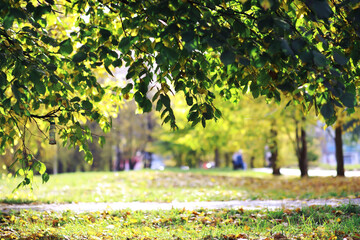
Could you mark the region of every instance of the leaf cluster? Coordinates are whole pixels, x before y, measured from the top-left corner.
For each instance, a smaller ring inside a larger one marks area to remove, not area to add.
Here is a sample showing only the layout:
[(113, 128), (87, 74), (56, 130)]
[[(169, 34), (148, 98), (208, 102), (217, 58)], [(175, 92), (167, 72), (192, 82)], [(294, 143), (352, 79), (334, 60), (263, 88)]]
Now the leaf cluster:
[[(170, 99), (173, 94), (183, 94), (190, 109), (188, 120), (194, 124), (201, 123), (205, 127), (208, 120), (221, 118), (221, 114), (214, 102), (214, 88), (226, 99), (235, 101), (240, 93), (251, 92), (254, 98), (261, 96), (281, 101), (281, 93), (308, 111), (312, 108), (325, 119), (327, 124), (332, 124), (336, 121), (338, 109), (353, 113), (357, 107), (360, 51), (360, 9), (358, 1), (331, 2), (323, 0), (305, 1), (294, 0), (288, 1), (265, 0), (223, 1), (216, 0), (202, 1), (193, 0), (119, 1), (115, 2), (90, 0), (73, 2), (61, 0), (29, 1), (12, 1), (0, 0), (0, 124), (0, 149), (2, 153), (9, 146), (21, 146), (25, 160), (30, 152), (26, 147), (26, 133), (32, 132), (29, 123), (35, 124), (44, 139), (47, 123), (55, 119), (60, 137), (71, 146), (77, 146), (85, 152), (86, 160), (91, 163), (92, 156), (87, 143), (92, 140), (91, 131), (82, 125), (88, 121), (97, 121), (106, 132), (111, 125), (103, 111), (102, 101), (111, 94), (110, 106), (133, 97), (143, 112), (151, 112), (154, 102), (156, 110), (161, 112), (163, 123), (169, 123), (172, 128), (178, 128)], [(118, 68), (125, 68), (127, 85), (123, 87), (105, 86), (102, 76), (116, 78)]]

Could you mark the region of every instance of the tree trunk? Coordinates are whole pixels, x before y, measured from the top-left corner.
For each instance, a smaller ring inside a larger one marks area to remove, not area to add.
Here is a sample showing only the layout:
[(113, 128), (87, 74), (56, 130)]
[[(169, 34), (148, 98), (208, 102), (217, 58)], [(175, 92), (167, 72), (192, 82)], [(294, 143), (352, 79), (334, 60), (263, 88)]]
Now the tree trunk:
[(269, 147), (271, 154), (270, 160), (273, 172), (273, 175), (281, 175), (280, 170), (280, 169), (278, 166), (278, 151), (277, 136), (278, 133), (276, 129), (275, 128), (275, 123), (273, 123), (270, 131), (271, 135), (271, 142)]
[(57, 146), (58, 145), (54, 145), (53, 149), (54, 153), (53, 160), (53, 173), (54, 175), (58, 174), (58, 165), (59, 165), (58, 161)]
[(336, 153), (337, 171), (337, 176), (345, 176), (344, 163), (343, 149), (342, 136), (342, 126), (337, 126), (335, 129), (335, 143)]
[(147, 136), (147, 140), (148, 142), (152, 142), (153, 141), (152, 134), (152, 133), (154, 126), (152, 118), (151, 113), (148, 113), (147, 116), (146, 121), (147, 119), (147, 131), (148, 129)]
[(219, 149), (217, 148), (215, 148), (214, 155), (215, 156), (214, 159), (215, 163), (215, 167), (217, 168), (221, 165), (220, 164)]
[[(299, 122), (295, 119), (296, 129), (295, 150), (297, 155), (299, 168), (301, 173), (301, 177), (307, 177), (308, 175), (308, 166), (307, 151), (307, 147), (306, 132), (304, 128), (305, 117), (303, 117), (302, 120), (302, 124), (299, 128)], [(300, 130), (300, 134), (299, 136), (299, 132)]]
[(250, 168), (253, 169), (254, 168), (254, 164), (255, 158), (254, 156), (251, 156), (250, 161)]
[(308, 175), (308, 165), (307, 152), (307, 148), (306, 133), (303, 126), (301, 128), (301, 145), (299, 162), (299, 166), (301, 174), (301, 177), (307, 177)]
[(228, 167), (230, 166), (230, 162), (231, 158), (230, 153), (226, 152), (228, 153), (225, 153), (224, 157), (225, 155), (225, 166)]
[(134, 170), (135, 164), (136, 166), (137, 160), (136, 162), (137, 157), (131, 157), (133, 158), (129, 158), (129, 170)]

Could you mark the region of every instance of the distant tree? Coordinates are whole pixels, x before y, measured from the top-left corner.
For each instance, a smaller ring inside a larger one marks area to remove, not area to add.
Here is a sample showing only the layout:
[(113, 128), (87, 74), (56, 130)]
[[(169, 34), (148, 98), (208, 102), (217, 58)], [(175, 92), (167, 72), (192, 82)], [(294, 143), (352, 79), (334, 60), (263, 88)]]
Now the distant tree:
[(305, 117), (302, 117), (300, 122), (296, 120), (295, 122), (296, 126), (296, 143), (295, 148), (298, 160), (300, 172), (301, 172), (301, 177), (307, 177), (308, 175), (308, 155), (307, 146), (306, 131), (305, 127), (306, 119)]
[[(275, 175), (281, 166), (295, 159), (294, 150), (288, 143), (289, 140), (287, 134), (290, 130), (295, 132), (293, 122), (289, 120), (292, 115), (286, 111), (282, 111), (284, 106), (272, 103), (266, 103), (265, 99), (260, 98), (255, 100), (248, 94), (242, 96), (241, 100), (236, 104), (229, 102), (224, 102), (221, 106), (222, 118), (215, 122), (208, 122), (205, 131), (202, 126), (197, 125), (192, 127), (187, 121), (188, 107), (181, 97), (175, 97), (172, 101), (175, 115), (180, 129), (176, 131), (169, 131), (165, 129), (159, 129), (156, 134), (158, 141), (155, 141), (158, 151), (170, 153), (180, 151), (184, 154), (192, 155), (196, 152), (198, 161), (195, 165), (199, 166), (201, 161), (214, 161), (215, 166), (229, 166), (232, 154), (240, 149), (243, 151), (245, 160), (249, 165), (264, 166), (265, 154), (265, 150), (266, 146), (274, 146), (269, 150), (272, 150), (275, 162), (276, 168)], [(273, 121), (277, 124), (273, 128), (278, 133), (274, 134), (271, 130)], [(217, 99), (213, 103), (218, 104)]]
[(343, 135), (345, 132), (349, 132), (354, 131), (353, 137), (357, 136), (356, 135), (356, 130), (360, 122), (359, 121), (359, 114), (357, 111), (355, 114), (349, 115), (344, 112), (338, 112), (337, 115), (339, 116), (336, 122), (333, 127), (334, 127), (335, 135), (334, 139), (335, 143), (335, 148), (336, 164), (337, 176), (341, 177), (345, 176), (344, 158), (343, 145)]

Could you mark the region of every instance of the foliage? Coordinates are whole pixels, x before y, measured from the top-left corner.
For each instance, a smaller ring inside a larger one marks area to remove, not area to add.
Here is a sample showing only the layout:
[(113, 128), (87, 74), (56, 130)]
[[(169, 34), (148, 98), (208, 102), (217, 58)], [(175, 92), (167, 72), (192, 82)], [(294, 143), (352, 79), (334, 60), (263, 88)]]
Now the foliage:
[[(172, 99), (175, 114), (177, 118), (177, 123), (180, 129), (177, 131), (169, 131), (164, 128), (158, 129), (156, 133), (155, 149), (160, 152), (167, 152), (174, 155), (177, 160), (190, 156), (196, 153), (196, 162), (195, 166), (199, 166), (202, 161), (214, 161), (214, 150), (218, 149), (221, 154), (220, 159), (221, 165), (224, 166), (224, 159), (231, 163), (231, 155), (241, 148), (246, 162), (250, 167), (250, 159), (253, 159), (254, 164), (258, 167), (264, 167), (265, 153), (272, 139), (270, 132), (272, 124), (276, 118), (276, 128), (278, 132), (279, 166), (286, 164), (290, 164), (295, 161), (295, 155), (293, 147), (289, 144), (289, 140), (293, 140), (295, 129), (294, 121), (288, 121), (294, 118), (302, 118), (301, 110), (295, 108), (299, 106), (287, 106), (285, 110), (285, 105), (267, 101), (264, 97), (254, 99), (248, 94), (243, 94), (236, 104), (229, 102), (220, 103), (218, 99), (214, 100), (215, 105), (221, 105), (222, 118), (214, 122), (208, 122), (205, 131), (201, 125), (192, 126), (192, 124), (188, 123), (186, 118), (189, 107), (182, 98), (177, 96)], [(310, 115), (307, 122), (311, 124), (315, 119), (314, 115)], [(188, 164), (183, 160), (179, 166)]]
[[(108, 1), (72, 1), (58, 0), (30, 1), (0, 0), (0, 121), (1, 153), (8, 146), (20, 145), (15, 157), (22, 167), (16, 173), (25, 177), (21, 185), (31, 184), (34, 172), (43, 175), (44, 183), (49, 179), (44, 166), (27, 146), (28, 139), (39, 133), (45, 139), (49, 121), (55, 120), (60, 137), (69, 147), (78, 146), (84, 153), (85, 160), (90, 163), (93, 159), (87, 142), (92, 141), (91, 131), (84, 124), (88, 121), (97, 121), (104, 130), (109, 130), (110, 124), (104, 111), (125, 99), (134, 98), (142, 112), (149, 112), (152, 108), (152, 102), (156, 103), (156, 109), (160, 111), (164, 123), (169, 123), (172, 128), (176, 128), (175, 116), (171, 106), (169, 95), (183, 93), (187, 103), (191, 108), (187, 120), (205, 126), (207, 120), (220, 118), (221, 114), (214, 104), (214, 84), (223, 97), (230, 100), (236, 99), (240, 92), (251, 92), (255, 98), (261, 95), (280, 101), (281, 92), (303, 105), (304, 110), (313, 108), (325, 118), (328, 124), (335, 123), (337, 108), (346, 108), (348, 113), (354, 112), (360, 71), (359, 65), (360, 47), (359, 37), (360, 25), (360, 8), (357, 0), (339, 2), (322, 0), (306, 1), (293, 0), (285, 1), (262, 0), (226, 1), (213, 0), (205, 1), (188, 0), (142, 1), (125, 0), (116, 2)], [(126, 67), (127, 84), (123, 86), (105, 83), (104, 79), (115, 75), (120, 67)], [(98, 142), (103, 143), (104, 139), (100, 137)], [(152, 88), (154, 94), (148, 94)]]
[(28, 211), (5, 213), (0, 213), (0, 237), (8, 239), (28, 238), (35, 239), (68, 239), (163, 239), (201, 239), (205, 240), (214, 239), (268, 239), (360, 239), (360, 233), (358, 228), (360, 213), (359, 205), (345, 205), (340, 207), (316, 206), (300, 209), (280, 209), (272, 211), (261, 210), (253, 211), (248, 211), (241, 208), (237, 209), (220, 209), (216, 210), (200, 209), (195, 210), (177, 209), (166, 211), (133, 211), (129, 210), (86, 213), (75, 213), (67, 211), (61, 213), (51, 212), (38, 212)]
[[(0, 201), (9, 203), (30, 202), (58, 203), (67, 202), (131, 202), (138, 201), (142, 202), (203, 201), (215, 201), (261, 199), (297, 199), (340, 198), (344, 197), (353, 198), (360, 196), (360, 177), (354, 177), (348, 178), (316, 177), (303, 179), (283, 177), (273, 177), (269, 174), (261, 174), (250, 171), (199, 170), (186, 172), (178, 170), (156, 172), (158, 171), (142, 171), (120, 172), (113, 173), (105, 172), (71, 173), (53, 176), (46, 186), (35, 184), (36, 196), (26, 189), (22, 189), (13, 194), (9, 194), (14, 185), (8, 178), (0, 181), (0, 192), (2, 197)], [(38, 183), (40, 178), (35, 178)]]

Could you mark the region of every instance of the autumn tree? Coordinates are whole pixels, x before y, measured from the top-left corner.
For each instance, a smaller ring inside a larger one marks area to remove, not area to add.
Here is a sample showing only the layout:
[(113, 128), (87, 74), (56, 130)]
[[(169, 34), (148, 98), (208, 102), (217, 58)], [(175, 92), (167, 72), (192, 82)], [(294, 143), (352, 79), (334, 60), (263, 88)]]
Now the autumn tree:
[[(281, 101), (281, 93), (299, 101), (306, 110), (313, 108), (324, 116), (328, 125), (336, 121), (336, 108), (346, 108), (349, 113), (354, 112), (359, 76), (360, 41), (358, 33), (360, 29), (360, 10), (358, 1), (295, 0), (289, 1), (262, 0), (224, 1), (171, 0), (139, 1), (132, 0), (110, 1), (100, 1), (86, 0), (82, 1), (48, 0), (30, 1), (0, 0), (0, 122), (1, 152), (7, 147), (21, 143), (16, 155), (23, 169), (19, 171), (26, 178), (22, 184), (30, 184), (34, 170), (41, 173), (45, 182), (48, 178), (44, 166), (26, 145), (27, 139), (37, 130), (28, 128), (30, 123), (35, 123), (42, 138), (47, 138), (47, 131), (50, 122), (55, 122), (57, 132), (63, 141), (84, 151), (86, 161), (92, 163), (92, 157), (88, 144), (93, 138), (90, 129), (83, 124), (87, 121), (97, 121), (104, 130), (109, 130), (110, 124), (104, 110), (103, 98), (112, 97), (114, 103), (133, 97), (144, 113), (152, 110), (152, 102), (156, 103), (156, 110), (161, 112), (164, 123), (169, 123), (172, 128), (177, 127), (169, 96), (182, 93), (191, 107), (188, 121), (205, 125), (207, 120), (221, 118), (221, 113), (213, 103), (215, 94), (211, 90), (215, 84), (228, 95), (234, 94), (232, 90), (245, 92), (250, 91), (255, 98), (261, 95)], [(109, 78), (116, 79), (116, 72), (120, 66), (126, 66), (129, 83), (125, 86), (110, 86), (99, 80), (99, 71), (106, 72)], [(152, 88), (157, 91), (150, 99), (147, 93)]]
[(355, 130), (355, 135), (356, 133), (356, 129), (358, 128), (359, 124), (359, 120), (358, 111), (354, 114), (350, 115), (345, 112), (341, 111), (337, 112), (338, 118), (336, 122), (333, 126), (335, 134), (334, 138), (335, 146), (335, 150), (336, 166), (337, 176), (344, 177), (345, 175), (344, 157), (343, 144), (343, 134), (346, 132), (350, 132)]
[[(265, 151), (269, 150), (273, 153), (273, 157), (275, 169), (274, 173), (279, 174), (280, 167), (286, 164), (290, 164), (296, 159), (294, 150), (289, 142), (288, 131), (295, 132), (295, 128), (293, 122), (289, 120), (292, 112), (284, 111), (284, 105), (280, 105), (275, 103), (267, 103), (265, 98), (254, 99), (248, 94), (244, 94), (237, 104), (230, 101), (224, 102), (221, 105), (222, 118), (215, 122), (208, 122), (205, 129), (200, 125), (192, 126), (187, 122), (188, 109), (190, 108), (181, 96), (175, 96), (172, 102), (179, 129), (178, 131), (170, 131), (166, 128), (160, 128), (155, 134), (157, 139), (156, 143), (157, 151), (171, 154), (179, 151), (183, 156), (183, 160), (187, 159), (187, 155), (196, 155), (197, 162), (190, 166), (199, 166), (201, 161), (213, 161), (216, 167), (225, 166), (229, 167), (233, 153), (241, 149), (244, 155), (245, 161), (250, 168), (251, 165), (261, 167), (265, 166)], [(181, 157), (176, 156), (179, 166), (189, 162), (181, 161)], [(220, 105), (218, 97), (214, 102), (216, 105)], [(277, 135), (272, 134), (272, 130), (276, 129)], [(291, 134), (293, 139), (295, 134)]]

